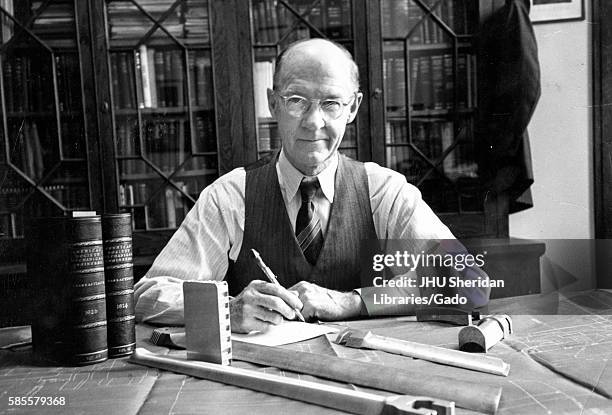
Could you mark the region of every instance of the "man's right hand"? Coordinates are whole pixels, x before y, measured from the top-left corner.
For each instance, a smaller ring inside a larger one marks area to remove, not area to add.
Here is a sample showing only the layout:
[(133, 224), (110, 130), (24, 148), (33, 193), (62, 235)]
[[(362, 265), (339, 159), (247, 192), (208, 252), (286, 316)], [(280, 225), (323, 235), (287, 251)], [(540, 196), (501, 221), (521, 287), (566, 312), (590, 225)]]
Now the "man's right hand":
[(303, 306), (297, 295), (280, 286), (267, 282), (259, 280), (253, 280), (243, 290), (238, 296), (230, 300), (231, 330), (237, 333), (247, 333), (253, 331), (266, 331), (271, 324), (277, 325), (282, 323), (283, 319), (293, 320), (296, 316), (293, 308), (301, 310)]

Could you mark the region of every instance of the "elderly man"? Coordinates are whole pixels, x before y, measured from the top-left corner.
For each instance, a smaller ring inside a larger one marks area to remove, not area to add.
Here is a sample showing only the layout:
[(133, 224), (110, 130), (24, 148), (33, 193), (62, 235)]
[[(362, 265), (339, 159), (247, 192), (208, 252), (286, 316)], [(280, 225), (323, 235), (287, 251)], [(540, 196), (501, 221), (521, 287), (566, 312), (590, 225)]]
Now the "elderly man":
[[(347, 125), (355, 119), (362, 99), (359, 89), (358, 69), (349, 52), (339, 45), (323, 39), (312, 39), (294, 43), (283, 52), (277, 61), (273, 90), (268, 90), (269, 109), (277, 121), (283, 149), (271, 161), (233, 170), (203, 190), (196, 204), (147, 274), (136, 286), (136, 312), (138, 320), (166, 324), (180, 324), (183, 320), (182, 280), (227, 280), (232, 298), (230, 304), (232, 331), (265, 330), (269, 325), (295, 318), (294, 309), (301, 310), (304, 317), (331, 320), (345, 319), (362, 315), (385, 314), (385, 307), (371, 303), (372, 287), (360, 286), (360, 256), (369, 241), (377, 239), (402, 239), (408, 241), (453, 239), (453, 235), (424, 202), (417, 188), (407, 183), (403, 175), (375, 164), (353, 161), (339, 154), (338, 149)], [(278, 277), (281, 287), (265, 281), (252, 256), (251, 248), (255, 248)], [(486, 302), (489, 294), (486, 290), (473, 305)], [(404, 292), (419, 293), (418, 288), (413, 287)]]

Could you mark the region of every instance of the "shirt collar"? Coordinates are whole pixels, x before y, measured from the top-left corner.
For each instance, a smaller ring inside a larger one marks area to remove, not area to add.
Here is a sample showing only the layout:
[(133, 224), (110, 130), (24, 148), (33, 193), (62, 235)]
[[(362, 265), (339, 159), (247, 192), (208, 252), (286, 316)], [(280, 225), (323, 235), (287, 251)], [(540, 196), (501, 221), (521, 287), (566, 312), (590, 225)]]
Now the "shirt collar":
[[(279, 156), (277, 164), (277, 170), (279, 177), (279, 181), (286, 193), (287, 200), (293, 200), (299, 190), (299, 186), (302, 180), (305, 176), (290, 163), (282, 149)], [(323, 194), (331, 204), (333, 202), (335, 190), (334, 188), (335, 176), (338, 165), (338, 153), (333, 154), (331, 163), (321, 172), (317, 175)]]

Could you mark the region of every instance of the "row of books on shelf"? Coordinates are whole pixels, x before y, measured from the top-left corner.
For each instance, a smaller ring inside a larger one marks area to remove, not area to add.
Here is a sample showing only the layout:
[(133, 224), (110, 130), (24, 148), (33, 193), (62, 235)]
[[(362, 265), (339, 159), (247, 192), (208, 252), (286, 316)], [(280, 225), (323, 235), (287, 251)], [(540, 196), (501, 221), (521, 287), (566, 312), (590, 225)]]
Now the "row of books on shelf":
[(410, 80), (410, 92), (409, 99), (412, 110), (441, 110), (457, 108), (472, 108), (477, 106), (477, 78), (476, 55), (469, 53), (458, 53), (457, 58), (457, 70), (455, 83), (455, 63), (452, 54), (419, 55), (410, 57), (408, 69), (403, 54), (397, 53), (385, 53), (383, 60), (383, 72), (387, 111), (403, 111), (406, 107), (406, 71), (409, 70)]
[[(24, 173), (33, 180), (40, 180), (48, 170), (45, 170), (59, 160), (59, 155), (57, 145), (57, 132), (55, 120), (41, 121), (32, 121), (26, 118), (18, 121), (12, 120), (9, 124), (9, 131), (7, 135), (14, 138), (10, 143), (10, 160)], [(85, 151), (83, 140), (82, 120), (61, 120), (62, 146), (63, 156), (75, 160), (84, 159)]]
[[(413, 0), (386, 0), (381, 2), (382, 6), (383, 38), (395, 38), (406, 37), (411, 31), (410, 44), (433, 44), (446, 42), (450, 39), (440, 24), (431, 17), (429, 10), (425, 11)], [(472, 33), (477, 20), (473, 13), (471, 1), (461, 1), (447, 0), (435, 3), (431, 9), (432, 13), (446, 24), (456, 34), (465, 34)]]
[(133, 220), (133, 229), (154, 229), (177, 228), (191, 208), (191, 204), (185, 193), (196, 199), (199, 183), (198, 179), (193, 178), (186, 181), (175, 181), (176, 185), (183, 193), (168, 185), (163, 191), (149, 183), (125, 183), (120, 185), (119, 194), (119, 203), (122, 208), (134, 211)]
[[(387, 147), (387, 167), (388, 167), (405, 175), (407, 180), (414, 184), (418, 183), (428, 172), (434, 168), (431, 164), (418, 155), (410, 147)], [(454, 182), (459, 179), (469, 178), (473, 179), (478, 177), (478, 164), (474, 161), (467, 161), (457, 164), (451, 169), (444, 167), (444, 176)], [(440, 181), (440, 176), (435, 174), (428, 177)]]
[[(168, 33), (177, 38), (194, 38), (203, 43), (208, 43), (210, 39), (208, 1), (204, 0), (182, 0), (174, 7), (176, 0), (141, 0), (137, 3), (147, 14), (143, 13), (134, 3), (126, 1), (122, 2), (115, 1), (107, 3), (107, 13), (109, 25), (109, 36), (110, 40), (139, 39), (143, 36), (158, 22)], [(151, 36), (169, 38), (167, 33), (158, 27)], [(159, 19), (166, 14), (168, 15), (162, 20)], [(167, 13), (172, 7), (172, 11)]]
[[(191, 136), (185, 120), (176, 120), (168, 119), (161, 121), (146, 121), (142, 129), (144, 146), (142, 153), (154, 164), (164, 171), (172, 171), (182, 165), (192, 153), (208, 152), (213, 153), (217, 151), (216, 138), (213, 121), (209, 116), (198, 115), (194, 117), (195, 131), (195, 142), (191, 143)], [(117, 124), (117, 148), (119, 156), (136, 156), (141, 154), (138, 124), (129, 120)], [(147, 166), (139, 160), (125, 160), (124, 174), (147, 173)], [(191, 170), (193, 166), (187, 164), (183, 169)], [(192, 163), (197, 163), (197, 159), (192, 159)]]
[[(269, 123), (260, 122), (258, 126), (258, 143), (257, 147), (259, 152), (266, 152), (275, 150), (281, 148), (281, 139), (276, 122), (267, 122)], [(356, 125), (353, 123), (347, 125), (344, 135), (342, 139), (341, 147), (347, 148), (357, 147), (357, 134)]]
[[(388, 166), (402, 172), (408, 176), (420, 176), (432, 168), (429, 162), (440, 165), (445, 176), (453, 180), (463, 177), (476, 177), (478, 168), (474, 158), (473, 138), (473, 131), (462, 131), (461, 136), (468, 138), (455, 139), (454, 124), (451, 122), (412, 122), (412, 135), (409, 140), (418, 150), (420, 154), (408, 145), (407, 127), (405, 122), (386, 122), (386, 133), (385, 142), (394, 146), (387, 148), (387, 160)], [(465, 128), (470, 129), (471, 123), (467, 123)], [(438, 163), (443, 156), (442, 162)]]
[[(54, 93), (53, 89), (51, 59), (50, 55), (29, 56), (12, 55), (3, 61), (3, 72), (5, 91), (5, 101), (8, 112), (39, 112), (52, 111), (54, 107)], [(80, 86), (79, 57), (74, 53), (55, 54), (55, 64), (58, 89), (58, 99), (60, 112), (81, 110), (82, 106)]]
[[(89, 193), (86, 184), (48, 184), (40, 186), (41, 189), (62, 206), (68, 210), (80, 209), (89, 204)], [(0, 212), (12, 212), (21, 209), (21, 205), (25, 197), (29, 195), (32, 191), (31, 186), (22, 185), (20, 186), (4, 186), (0, 187)], [(35, 200), (27, 205), (28, 212), (24, 212), (24, 214), (35, 216), (49, 216), (58, 214), (59, 208), (45, 197), (41, 195), (39, 199), (46, 200), (47, 203), (35, 203)], [(38, 193), (39, 189), (34, 191)]]
[(32, 31), (37, 35), (47, 39), (52, 38), (63, 38), (70, 37), (75, 41), (76, 35), (74, 4), (72, 2), (58, 1), (53, 2), (37, 1), (31, 1), (31, 13), (35, 14), (39, 13), (33, 24)]
[(55, 54), (58, 85), (59, 107), (60, 112), (69, 111), (82, 111), (82, 96), (80, 87), (81, 83), (79, 56), (75, 53)]
[(3, 59), (2, 75), (4, 78), (5, 97), (6, 107), (9, 112), (34, 112), (51, 111), (54, 107), (54, 97), (52, 76), (51, 59), (49, 55), (45, 56), (41, 54), (35, 56), (13, 55)]
[[(135, 55), (125, 52), (111, 53), (111, 71), (114, 99), (116, 108), (136, 108), (136, 86), (134, 74), (139, 77), (140, 93), (138, 97), (138, 104), (140, 108), (178, 107), (186, 105), (188, 93), (186, 89), (186, 78), (184, 59), (184, 51), (176, 49), (161, 49), (141, 45)], [(188, 51), (188, 61), (190, 85), (192, 100), (191, 105), (210, 110), (214, 106), (211, 59), (207, 51)]]
[[(252, 12), (256, 43), (276, 43), (282, 38), (288, 42), (311, 37), (318, 37), (305, 23), (295, 24), (299, 20), (283, 3), (273, 0), (252, 0)], [(350, 0), (321, 0), (317, 1), (305, 0), (297, 0), (290, 3), (292, 8), (305, 20), (318, 29), (324, 35), (332, 39), (345, 39), (351, 37), (351, 25), (352, 17)], [(291, 33), (285, 37), (286, 33), (289, 29), (293, 29)]]

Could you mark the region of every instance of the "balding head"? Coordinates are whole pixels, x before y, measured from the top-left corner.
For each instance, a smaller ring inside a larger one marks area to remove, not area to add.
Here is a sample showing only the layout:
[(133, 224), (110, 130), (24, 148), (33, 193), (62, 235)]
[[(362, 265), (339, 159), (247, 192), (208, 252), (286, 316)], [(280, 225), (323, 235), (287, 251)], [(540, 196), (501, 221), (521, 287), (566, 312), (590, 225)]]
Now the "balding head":
[(338, 60), (345, 65), (347, 73), (354, 91), (359, 89), (359, 77), (358, 68), (349, 51), (343, 46), (339, 44), (325, 39), (316, 38), (314, 39), (301, 40), (291, 44), (278, 56), (273, 80), (274, 90), (282, 89), (287, 71), (297, 66), (306, 65), (315, 65), (319, 62), (327, 62)]

